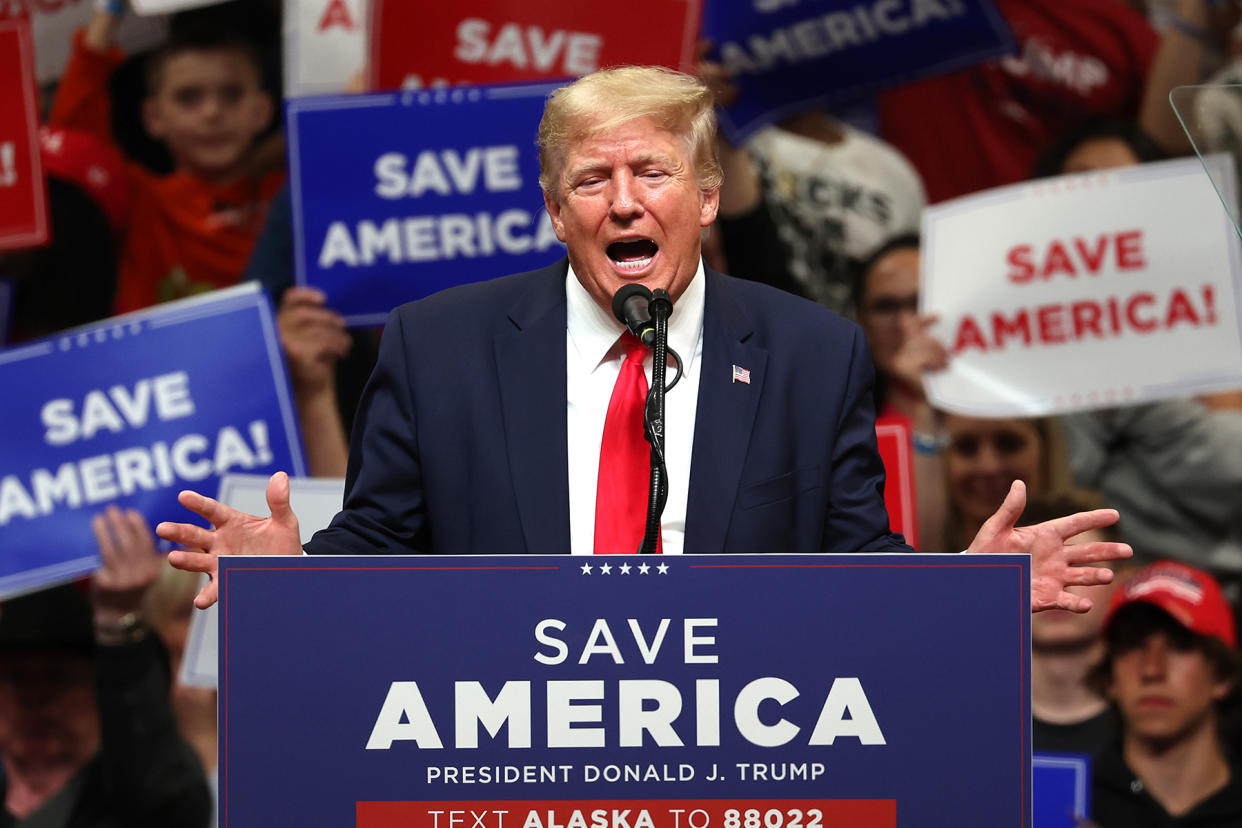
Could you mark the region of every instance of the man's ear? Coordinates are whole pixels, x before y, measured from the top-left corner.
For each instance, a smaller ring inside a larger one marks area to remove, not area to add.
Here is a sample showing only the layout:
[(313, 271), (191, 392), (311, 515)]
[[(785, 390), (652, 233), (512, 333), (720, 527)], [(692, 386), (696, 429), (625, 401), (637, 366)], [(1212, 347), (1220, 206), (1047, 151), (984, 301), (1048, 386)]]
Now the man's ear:
[(550, 218), (557, 237), (562, 243), (566, 243), (564, 224), (561, 215), (561, 204), (545, 189), (542, 191), (546, 209)]
[(720, 192), (720, 188), (718, 187), (708, 190), (700, 190), (701, 204), (700, 226), (705, 228), (711, 225), (716, 218), (719, 206)]
[(147, 133), (154, 138), (163, 140), (165, 136), (164, 120), (159, 100), (154, 96), (148, 96), (142, 101), (142, 115), (144, 127)]

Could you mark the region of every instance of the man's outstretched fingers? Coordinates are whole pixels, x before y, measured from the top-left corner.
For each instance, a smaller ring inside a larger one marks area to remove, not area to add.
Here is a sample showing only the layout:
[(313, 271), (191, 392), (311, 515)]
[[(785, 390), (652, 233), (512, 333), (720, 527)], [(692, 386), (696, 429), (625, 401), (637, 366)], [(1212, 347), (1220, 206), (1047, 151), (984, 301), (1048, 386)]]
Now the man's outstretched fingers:
[(1077, 513), (1053, 520), (1052, 525), (1064, 539), (1068, 539), (1084, 532), (1103, 528), (1115, 524), (1119, 518), (1119, 513), (1113, 509), (1099, 509), (1090, 511)]
[(1066, 546), (1068, 563), (1074, 564), (1122, 560), (1132, 557), (1133, 551), (1129, 544), (1101, 541), (1082, 544), (1070, 544)]
[(1084, 613), (1090, 610), (1092, 606), (1091, 600), (1085, 597), (1062, 591), (1058, 596), (1056, 604), (1056, 608), (1062, 609), (1078, 613)]
[(211, 532), (201, 527), (191, 524), (167, 522), (162, 522), (156, 526), (156, 534), (162, 539), (185, 546), (206, 549), (210, 549), (212, 544), (213, 536)]
[(290, 482), (288, 476), (284, 471), (274, 473), (268, 483), (265, 494), (271, 517), (279, 523), (289, 523), (296, 520), (290, 505)]
[(984, 525), (997, 532), (1009, 529), (1016, 525), (1026, 505), (1026, 493), (1024, 481), (1014, 480), (1003, 502), (994, 515)]
[(183, 549), (169, 551), (168, 562), (175, 568), (188, 571), (208, 573), (214, 573), (217, 569), (216, 556), (199, 550)]
[(218, 591), (216, 582), (213, 578), (198, 594), (194, 601), (195, 606), (201, 610), (206, 610), (216, 603), (218, 596)]
[(178, 502), (184, 507), (206, 519), (214, 526), (218, 526), (226, 519), (232, 510), (215, 500), (192, 490), (183, 490), (178, 495)]
[(1068, 567), (1063, 581), (1065, 585), (1089, 586), (1104, 585), (1113, 581), (1114, 573), (1107, 568), (1091, 567)]

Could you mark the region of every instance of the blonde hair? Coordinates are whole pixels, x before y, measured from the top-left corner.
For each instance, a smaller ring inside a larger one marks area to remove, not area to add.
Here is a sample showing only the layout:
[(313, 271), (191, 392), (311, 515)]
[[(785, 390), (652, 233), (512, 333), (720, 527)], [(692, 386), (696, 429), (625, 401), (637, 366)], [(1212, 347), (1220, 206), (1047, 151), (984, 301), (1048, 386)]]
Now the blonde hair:
[(644, 118), (651, 118), (662, 128), (685, 139), (694, 162), (697, 183), (702, 191), (712, 190), (721, 186), (724, 176), (714, 149), (716, 126), (712, 93), (701, 81), (692, 76), (661, 67), (624, 66), (597, 71), (553, 92), (549, 97), (540, 124), (537, 138), (541, 170), (539, 180), (544, 192), (555, 195), (557, 180), (561, 174), (569, 145), (595, 134)]

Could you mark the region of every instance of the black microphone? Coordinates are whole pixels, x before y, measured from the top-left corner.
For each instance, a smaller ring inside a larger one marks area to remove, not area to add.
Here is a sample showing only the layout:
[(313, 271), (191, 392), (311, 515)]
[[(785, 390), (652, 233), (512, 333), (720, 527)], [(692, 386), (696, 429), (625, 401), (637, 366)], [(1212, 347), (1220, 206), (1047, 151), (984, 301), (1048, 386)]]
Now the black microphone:
[(627, 326), (630, 332), (645, 345), (650, 347), (654, 344), (655, 330), (648, 307), (652, 297), (652, 292), (642, 284), (632, 283), (623, 286), (615, 294), (612, 301), (612, 310), (617, 319)]

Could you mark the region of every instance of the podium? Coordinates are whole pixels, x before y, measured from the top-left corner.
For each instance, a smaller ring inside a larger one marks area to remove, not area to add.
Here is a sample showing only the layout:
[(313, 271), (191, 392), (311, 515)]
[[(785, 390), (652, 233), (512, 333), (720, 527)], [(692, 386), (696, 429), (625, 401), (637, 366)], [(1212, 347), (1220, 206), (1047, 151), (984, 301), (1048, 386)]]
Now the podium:
[(278, 825), (437, 828), (812, 828), (952, 825), (1026, 828), (1031, 823), (1029, 558), (962, 555), (522, 556), (227, 558), (220, 559), (220, 824), (229, 828)]

